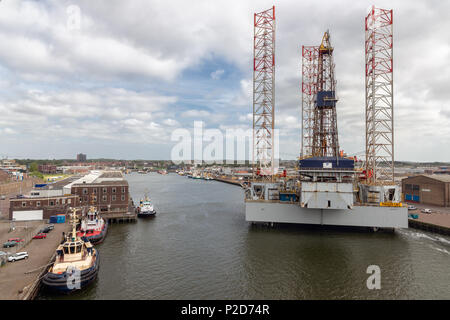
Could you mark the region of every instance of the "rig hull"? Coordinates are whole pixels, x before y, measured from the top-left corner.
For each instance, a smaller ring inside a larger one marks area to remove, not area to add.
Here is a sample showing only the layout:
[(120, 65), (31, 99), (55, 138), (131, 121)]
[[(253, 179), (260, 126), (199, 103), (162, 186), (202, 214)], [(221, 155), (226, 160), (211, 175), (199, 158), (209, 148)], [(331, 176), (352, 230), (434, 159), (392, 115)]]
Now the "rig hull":
[(245, 212), (246, 222), (255, 222), (309, 224), (339, 226), (371, 227), (384, 228), (408, 228), (408, 213), (406, 207), (390, 207), (368, 206), (355, 206), (351, 209), (319, 209), (303, 208), (297, 203), (285, 203), (277, 201), (251, 200), (245, 201)]

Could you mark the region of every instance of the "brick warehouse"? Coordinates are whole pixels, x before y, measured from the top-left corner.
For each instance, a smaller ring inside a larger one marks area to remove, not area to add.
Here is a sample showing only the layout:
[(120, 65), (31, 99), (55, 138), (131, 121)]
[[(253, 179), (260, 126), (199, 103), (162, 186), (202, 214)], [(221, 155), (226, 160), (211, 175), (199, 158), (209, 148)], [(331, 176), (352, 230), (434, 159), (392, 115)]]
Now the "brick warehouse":
[(127, 212), (129, 205), (129, 187), (128, 183), (120, 172), (105, 172), (99, 177), (91, 182), (85, 183), (76, 183), (71, 186), (71, 194), (79, 196), (81, 206), (85, 206), (92, 205), (97, 207), (100, 212)]
[(22, 198), (10, 199), (9, 220), (15, 218), (15, 214), (22, 212), (42, 211), (42, 216), (39, 217), (39, 219), (49, 219), (51, 215), (62, 214), (67, 214), (69, 207), (75, 207), (79, 206), (79, 197), (76, 195), (63, 195), (65, 196), (42, 197), (34, 197)]
[(404, 200), (408, 202), (414, 202), (439, 206), (446, 207), (450, 207), (450, 175), (419, 175), (417, 176), (409, 177), (402, 180), (402, 191), (404, 196)]
[(70, 207), (82, 207), (85, 211), (89, 205), (94, 205), (100, 211), (105, 213), (120, 214), (127, 214), (130, 212), (131, 204), (130, 198), (128, 193), (129, 189), (128, 183), (124, 178), (122, 173), (118, 171), (91, 171), (89, 174), (82, 177), (72, 177), (34, 189), (28, 195), (10, 199), (9, 219), (14, 219), (17, 221), (49, 219), (51, 215), (60, 214), (66, 214)]
[(56, 165), (48, 164), (42, 164), (38, 166), (38, 171), (44, 174), (55, 174), (57, 171), (57, 167)]

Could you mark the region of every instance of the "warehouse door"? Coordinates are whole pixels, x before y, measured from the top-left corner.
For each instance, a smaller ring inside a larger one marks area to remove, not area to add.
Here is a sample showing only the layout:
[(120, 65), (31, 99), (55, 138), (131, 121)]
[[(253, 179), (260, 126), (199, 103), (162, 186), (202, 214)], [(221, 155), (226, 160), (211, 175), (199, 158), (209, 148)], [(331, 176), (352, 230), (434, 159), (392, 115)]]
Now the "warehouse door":
[(43, 220), (43, 210), (30, 210), (26, 211), (13, 211), (13, 219), (16, 221), (24, 221), (39, 220)]

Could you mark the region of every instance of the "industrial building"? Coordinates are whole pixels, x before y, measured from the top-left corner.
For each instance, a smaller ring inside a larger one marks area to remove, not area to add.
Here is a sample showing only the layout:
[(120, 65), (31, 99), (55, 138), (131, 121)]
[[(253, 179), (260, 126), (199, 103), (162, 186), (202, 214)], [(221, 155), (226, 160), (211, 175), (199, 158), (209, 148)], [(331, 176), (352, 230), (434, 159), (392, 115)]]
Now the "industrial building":
[(80, 199), (80, 205), (84, 206), (91, 205), (96, 206), (100, 212), (128, 212), (129, 206), (129, 187), (128, 182), (124, 179), (123, 174), (119, 171), (106, 172), (100, 171), (91, 171), (91, 173), (79, 179), (64, 187), (64, 189), (70, 189), (70, 193), (74, 195), (78, 195)]
[(421, 175), (409, 177), (402, 180), (402, 190), (405, 202), (413, 202), (446, 207), (450, 207), (450, 175), (436, 174), (431, 175)]
[(52, 216), (58, 214), (66, 214), (70, 207), (88, 206), (92, 205), (97, 207), (99, 211), (113, 213), (129, 213), (129, 186), (123, 175), (120, 171), (93, 171), (82, 177), (73, 177), (49, 184), (38, 184), (28, 195), (13, 199), (10, 199), (9, 219), (18, 221), (37, 220), (48, 219)]
[(42, 164), (38, 166), (38, 171), (44, 174), (53, 174), (57, 173), (57, 169), (56, 165), (48, 164)]
[(12, 199), (10, 199), (9, 219), (17, 221), (25, 221), (49, 219), (51, 216), (59, 214), (66, 214), (70, 206), (71, 207), (75, 207), (79, 205), (79, 197), (76, 195), (66, 195), (62, 196), (40, 197), (27, 197)]

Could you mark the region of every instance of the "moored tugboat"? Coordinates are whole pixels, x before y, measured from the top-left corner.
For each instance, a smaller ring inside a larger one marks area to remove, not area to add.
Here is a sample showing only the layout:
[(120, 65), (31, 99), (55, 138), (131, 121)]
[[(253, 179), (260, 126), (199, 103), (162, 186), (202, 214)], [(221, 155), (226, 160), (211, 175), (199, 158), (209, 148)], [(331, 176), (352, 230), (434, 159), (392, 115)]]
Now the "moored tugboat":
[(72, 232), (68, 235), (63, 243), (59, 245), (56, 251), (56, 256), (55, 261), (43, 278), (42, 282), (45, 288), (49, 290), (61, 293), (71, 293), (83, 289), (94, 281), (97, 276), (99, 268), (99, 255), (97, 251), (90, 242), (86, 242), (77, 236), (76, 227), (77, 220), (76, 213), (76, 209), (73, 209), (72, 216)]
[(106, 221), (101, 217), (95, 207), (91, 206), (87, 214), (87, 216), (82, 219), (81, 224), (80, 230), (78, 232), (77, 236), (81, 238), (82, 240), (91, 242), (93, 244), (101, 243), (106, 236), (108, 226)]
[(148, 197), (146, 196), (144, 199), (140, 200), (140, 203), (136, 210), (138, 217), (142, 218), (145, 217), (152, 217), (156, 215), (156, 211), (154, 209), (153, 205)]

